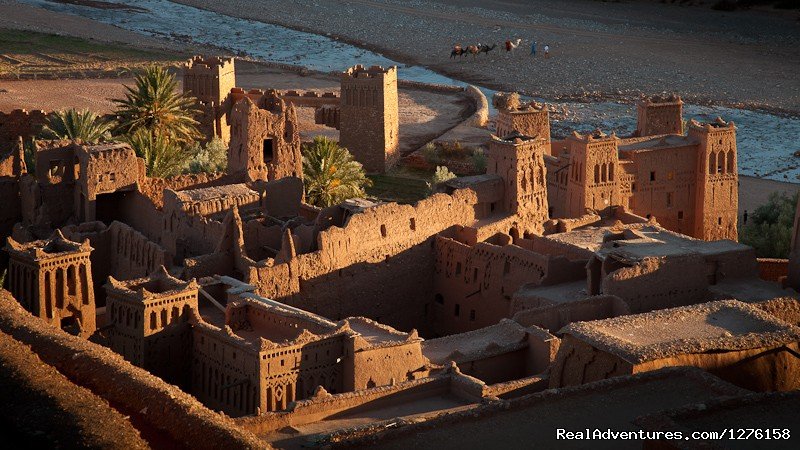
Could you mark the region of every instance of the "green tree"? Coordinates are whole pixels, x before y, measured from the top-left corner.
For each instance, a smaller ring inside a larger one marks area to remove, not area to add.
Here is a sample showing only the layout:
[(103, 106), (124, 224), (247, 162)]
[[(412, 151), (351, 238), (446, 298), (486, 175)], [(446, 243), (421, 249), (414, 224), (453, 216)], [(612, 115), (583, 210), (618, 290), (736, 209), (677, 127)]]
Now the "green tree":
[(322, 207), (334, 205), (351, 198), (366, 196), (364, 188), (372, 185), (371, 180), (366, 177), (363, 167), (359, 162), (355, 161), (348, 150), (339, 146), (337, 142), (318, 135), (312, 142), (303, 146), (303, 171), (305, 186), (306, 200), (311, 204)]
[(41, 133), (41, 137), (47, 139), (67, 139), (72, 140), (79, 139), (85, 142), (92, 143), (101, 141), (110, 138), (110, 132), (113, 124), (95, 113), (88, 110), (77, 110), (73, 108), (71, 109), (54, 112), (49, 115), (46, 123)]
[(758, 257), (777, 258), (787, 258), (789, 254), (796, 207), (798, 200), (798, 192), (791, 196), (781, 193), (773, 193), (766, 204), (762, 205), (749, 215), (747, 223), (742, 227), (740, 234), (740, 242), (754, 247)]
[(171, 140), (164, 134), (152, 134), (147, 129), (141, 128), (133, 133), (124, 137), (123, 140), (129, 144), (134, 150), (137, 155), (145, 160), (147, 174), (152, 177), (167, 177), (181, 173), (186, 164), (186, 160), (190, 158), (191, 153), (187, 151), (179, 144)]
[(150, 66), (135, 77), (135, 86), (126, 86), (125, 98), (112, 100), (119, 106), (116, 112), (120, 121), (116, 132), (123, 134), (132, 134), (141, 129), (145, 129), (152, 135), (163, 135), (167, 138), (182, 144), (187, 144), (198, 138), (202, 137), (197, 127), (198, 123), (194, 118), (198, 112), (195, 105), (196, 100), (192, 97), (183, 94), (176, 91), (177, 84), (175, 76), (162, 67), (156, 66)]

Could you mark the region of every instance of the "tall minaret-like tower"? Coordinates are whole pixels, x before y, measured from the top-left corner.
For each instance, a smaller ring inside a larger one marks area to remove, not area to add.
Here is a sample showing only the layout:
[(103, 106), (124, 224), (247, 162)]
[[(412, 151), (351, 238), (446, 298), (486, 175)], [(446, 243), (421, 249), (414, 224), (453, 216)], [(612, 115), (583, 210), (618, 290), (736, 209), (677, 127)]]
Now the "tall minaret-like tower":
[(543, 231), (543, 224), (548, 218), (548, 208), (546, 178), (546, 170), (543, 156), (547, 150), (547, 143), (543, 138), (526, 136), (515, 134), (505, 138), (493, 137), (489, 144), (489, 152), (487, 160), (487, 174), (497, 174), (504, 179), (504, 190), (503, 207), (508, 212), (520, 216), (524, 232), (540, 233)]
[(348, 149), (369, 173), (383, 173), (394, 165), (400, 157), (399, 148), (399, 130), (397, 72), (396, 66), (385, 69), (379, 66), (373, 66), (368, 69), (358, 65), (342, 73), (341, 80), (340, 125), (340, 144)]
[(737, 241), (738, 197), (737, 152), (735, 128), (733, 122), (725, 122), (719, 118), (714, 122), (702, 124), (692, 119), (689, 125), (688, 135), (698, 142), (696, 174), (696, 203), (697, 211), (693, 237), (706, 240), (731, 239)]

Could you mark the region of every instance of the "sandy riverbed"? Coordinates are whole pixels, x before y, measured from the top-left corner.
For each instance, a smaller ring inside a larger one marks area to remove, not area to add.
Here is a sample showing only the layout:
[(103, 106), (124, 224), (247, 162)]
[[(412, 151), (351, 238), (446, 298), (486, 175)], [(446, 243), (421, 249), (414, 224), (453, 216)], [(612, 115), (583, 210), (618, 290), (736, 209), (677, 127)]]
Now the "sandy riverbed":
[[(800, 113), (800, 82), (796, 77), (800, 64), (800, 25), (796, 13), (779, 14), (760, 11), (725, 13), (702, 8), (642, 2), (611, 3), (591, 1), (509, 0), (315, 0), (313, 8), (304, 3), (275, 0), (233, 0), (222, 2), (207, 0), (177, 0), (182, 3), (228, 14), (327, 34), (380, 51), (397, 60), (421, 64), (461, 79), (504, 89), (518, 89), (551, 99), (576, 96), (635, 97), (641, 92), (676, 91), (692, 102), (711, 102), (733, 106), (763, 107)], [(453, 43), (501, 43), (510, 38), (523, 38), (522, 48), (508, 54), (498, 47), (487, 56), (448, 59)], [(550, 45), (552, 58), (529, 57), (530, 41)]]

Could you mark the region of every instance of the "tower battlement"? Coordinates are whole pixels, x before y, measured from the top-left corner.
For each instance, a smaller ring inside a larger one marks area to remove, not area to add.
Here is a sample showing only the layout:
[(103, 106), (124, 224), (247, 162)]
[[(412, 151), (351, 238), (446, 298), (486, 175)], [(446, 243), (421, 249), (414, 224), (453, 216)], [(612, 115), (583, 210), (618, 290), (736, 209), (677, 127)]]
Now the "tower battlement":
[(637, 104), (637, 130), (635, 134), (638, 136), (649, 136), (665, 134), (683, 134), (683, 118), (682, 114), (683, 102), (679, 96), (673, 94), (668, 96), (654, 96), (642, 98)]

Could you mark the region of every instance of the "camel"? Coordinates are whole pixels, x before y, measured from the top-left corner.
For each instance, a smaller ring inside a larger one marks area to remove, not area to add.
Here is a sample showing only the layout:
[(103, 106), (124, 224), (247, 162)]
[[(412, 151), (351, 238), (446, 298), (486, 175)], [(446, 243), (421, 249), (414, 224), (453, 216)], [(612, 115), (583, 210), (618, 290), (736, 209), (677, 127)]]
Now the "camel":
[(508, 52), (512, 51), (518, 47), (521, 43), (522, 39), (519, 38), (514, 41), (508, 39), (505, 43), (506, 51)]
[(491, 46), (487, 45), (480, 46), (479, 53), (485, 53), (487, 54), (497, 46), (497, 44), (492, 44)]
[(461, 45), (455, 45), (451, 52), (451, 56), (450, 54), (451, 59), (457, 56), (462, 56), (466, 55), (467, 51), (467, 50), (461, 47)]

